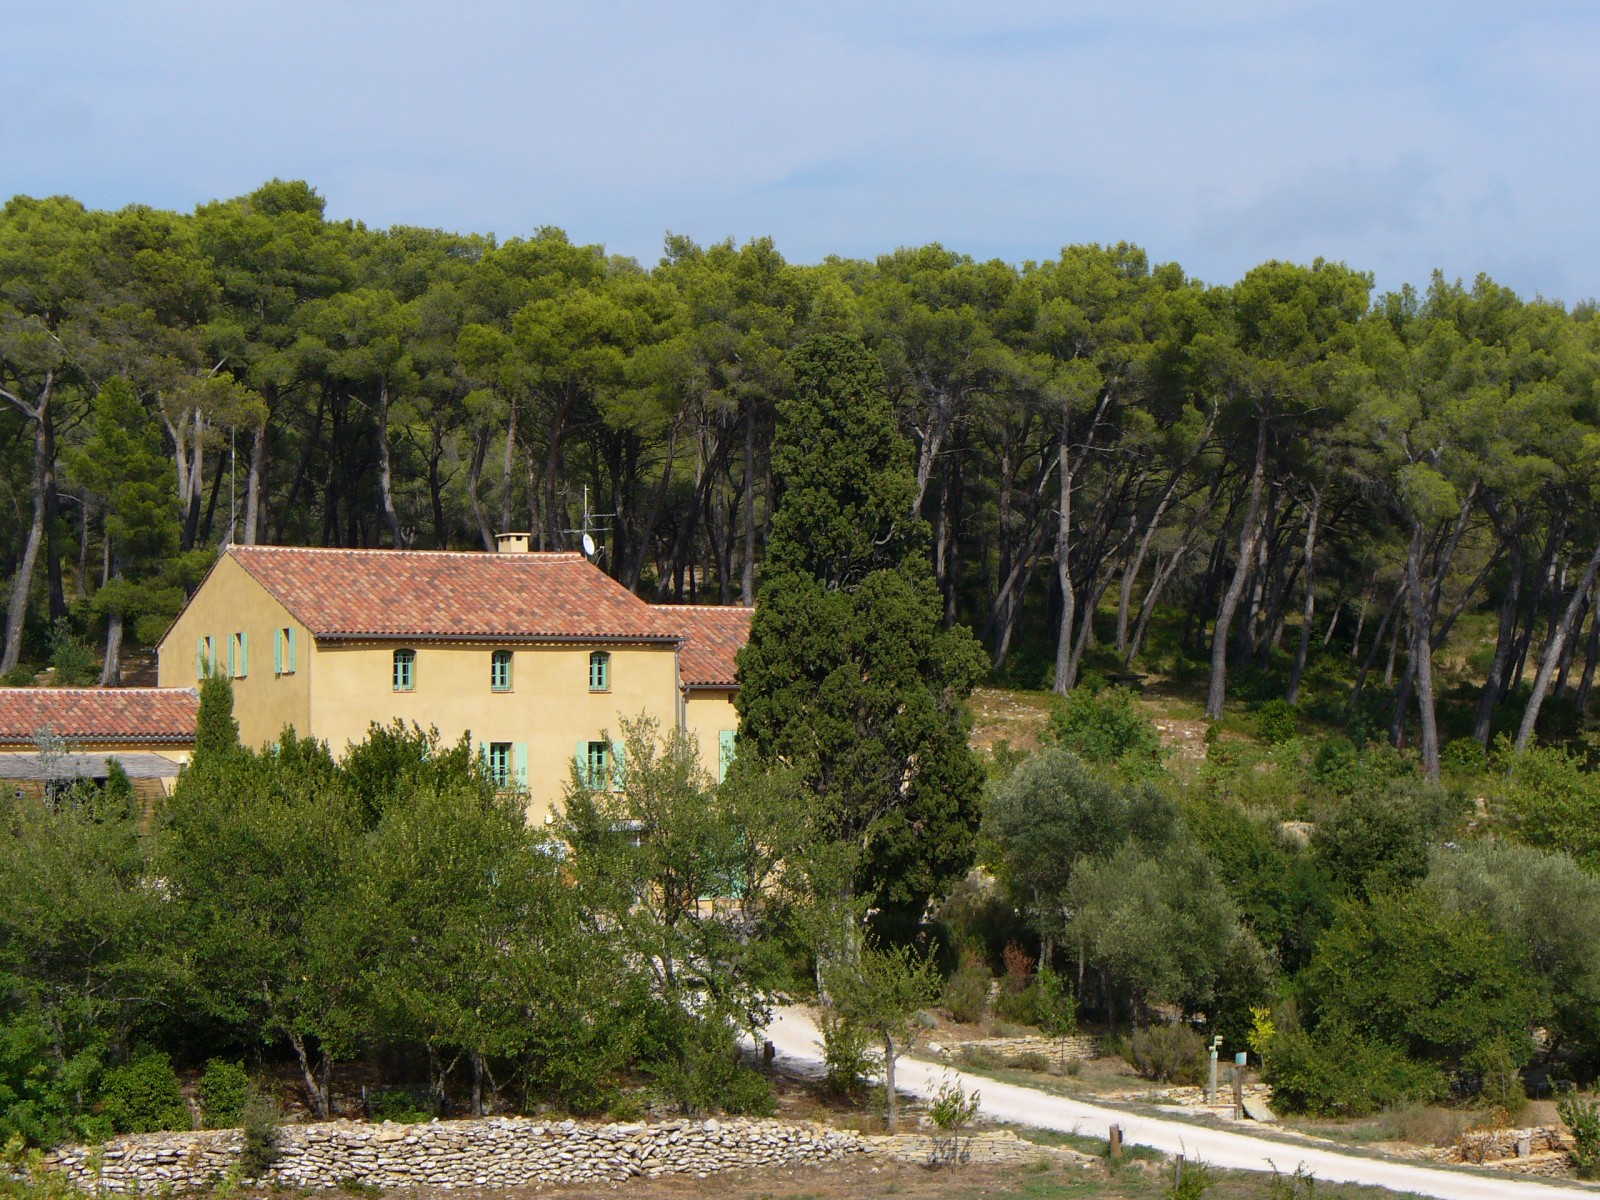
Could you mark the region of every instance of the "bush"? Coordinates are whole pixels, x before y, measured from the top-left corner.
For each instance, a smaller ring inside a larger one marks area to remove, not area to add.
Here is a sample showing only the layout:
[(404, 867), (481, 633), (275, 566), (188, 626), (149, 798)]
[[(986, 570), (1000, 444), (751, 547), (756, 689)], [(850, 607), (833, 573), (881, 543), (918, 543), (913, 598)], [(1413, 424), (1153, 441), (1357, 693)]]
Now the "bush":
[(192, 1118), (168, 1055), (158, 1053), (144, 1055), (123, 1066), (107, 1072), (101, 1091), (102, 1111), (117, 1133), (143, 1133), (167, 1130), (183, 1130), (192, 1128)]
[(1529, 1106), (1529, 1099), (1515, 1058), (1503, 1040), (1497, 1038), (1481, 1047), (1470, 1056), (1465, 1064), (1468, 1072), (1476, 1078), (1479, 1099), (1488, 1106), (1503, 1113), (1508, 1123), (1514, 1124)]
[(1572, 1148), (1569, 1152), (1580, 1178), (1593, 1178), (1600, 1168), (1600, 1103), (1568, 1091), (1557, 1099), (1557, 1112), (1572, 1136)]
[(1441, 752), (1441, 765), (1448, 770), (1472, 774), (1481, 774), (1487, 769), (1488, 763), (1487, 751), (1479, 742), (1472, 738), (1455, 738), (1446, 743)]
[(1038, 1020), (1038, 993), (1036, 984), (1028, 984), (1020, 991), (1015, 992), (1003, 989), (994, 1002), (996, 1014), (1005, 1021), (1026, 1025), (1036, 1025)]
[(1055, 702), (1049, 719), (1049, 731), (1058, 743), (1087, 762), (1098, 764), (1116, 763), (1136, 774), (1149, 774), (1159, 770), (1165, 751), (1153, 723), (1136, 707), (1131, 694), (1123, 689), (1111, 688), (1095, 694), (1080, 686)]
[(242, 1120), (244, 1139), (239, 1160), (239, 1168), (243, 1177), (250, 1179), (261, 1178), (279, 1158), (279, 1135), (280, 1115), (272, 1098), (252, 1092), (245, 1105)]
[(392, 1088), (374, 1092), (369, 1099), (370, 1119), (375, 1122), (392, 1122), (402, 1124), (416, 1124), (428, 1122), (433, 1117), (432, 1105), (426, 1098), (406, 1089)]
[(979, 962), (969, 958), (948, 980), (945, 988), (944, 1002), (954, 1021), (964, 1024), (976, 1024), (982, 1021), (987, 1012), (991, 980), (990, 972)]
[(826, 1087), (835, 1095), (852, 1103), (860, 1102), (866, 1095), (870, 1076), (877, 1068), (878, 1056), (871, 1050), (868, 1033), (840, 1017), (825, 1014), (820, 1021), (823, 1040)]
[(0, 686), (9, 687), (30, 687), (37, 686), (38, 681), (35, 673), (29, 668), (20, 664), (0, 676)]
[(1327, 1116), (1365, 1116), (1398, 1104), (1436, 1101), (1446, 1093), (1443, 1073), (1430, 1064), (1413, 1061), (1395, 1047), (1361, 1037), (1345, 1026), (1323, 1028), (1315, 1038), (1300, 1029), (1280, 1031), (1272, 1043), (1262, 1078), (1273, 1087), (1274, 1103), (1285, 1111)]
[(94, 651), (74, 634), (68, 618), (57, 618), (52, 627), (50, 637), (55, 685), (59, 687), (85, 686), (94, 683), (96, 676), (96, 663)]
[(207, 1129), (235, 1128), (240, 1125), (251, 1091), (249, 1078), (243, 1066), (237, 1063), (213, 1058), (207, 1065), (199, 1083), (199, 1094), (203, 1127)]
[(735, 1030), (730, 1023), (713, 1016), (692, 1021), (684, 1029), (680, 1041), (681, 1057), (671, 1057), (650, 1067), (663, 1094), (689, 1116), (718, 1110), (735, 1115), (769, 1116), (777, 1107), (770, 1083), (765, 1077), (741, 1063)]
[(1129, 1049), (1131, 1063), (1142, 1077), (1156, 1081), (1184, 1085), (1198, 1084), (1205, 1076), (1207, 1052), (1204, 1040), (1197, 1031), (1183, 1024), (1162, 1024), (1146, 1026), (1134, 1032)]
[(1256, 711), (1255, 722), (1257, 735), (1262, 741), (1275, 745), (1289, 741), (1296, 735), (1298, 709), (1286, 699), (1276, 698), (1263, 702)]
[(1049, 1069), (1050, 1061), (1049, 1056), (1039, 1051), (1026, 1051), (1009, 1057), (1006, 1061), (1006, 1066), (1016, 1069), (1038, 1073), (1044, 1073)]

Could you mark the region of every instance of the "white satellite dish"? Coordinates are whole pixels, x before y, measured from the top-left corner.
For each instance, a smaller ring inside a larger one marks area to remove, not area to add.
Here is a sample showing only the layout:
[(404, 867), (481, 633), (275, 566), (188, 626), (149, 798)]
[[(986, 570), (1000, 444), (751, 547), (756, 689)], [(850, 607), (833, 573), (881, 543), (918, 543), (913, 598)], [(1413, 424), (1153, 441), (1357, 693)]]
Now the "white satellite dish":
[(591, 534), (585, 532), (582, 536), (581, 544), (586, 557), (592, 559), (596, 556), (597, 550), (597, 546), (595, 540)]

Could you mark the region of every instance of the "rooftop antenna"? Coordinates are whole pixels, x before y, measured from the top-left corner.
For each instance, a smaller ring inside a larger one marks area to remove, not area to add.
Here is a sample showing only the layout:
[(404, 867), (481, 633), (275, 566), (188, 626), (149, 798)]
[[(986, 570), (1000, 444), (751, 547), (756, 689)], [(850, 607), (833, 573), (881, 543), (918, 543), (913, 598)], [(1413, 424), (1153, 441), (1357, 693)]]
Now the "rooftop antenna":
[(589, 488), (584, 484), (582, 496), (582, 519), (580, 527), (564, 529), (562, 533), (579, 535), (582, 551), (589, 560), (596, 561), (604, 552), (604, 547), (600, 546), (594, 534), (598, 530), (602, 530), (607, 527), (598, 525), (597, 521), (615, 518), (616, 513), (596, 513), (591, 511), (589, 504)]

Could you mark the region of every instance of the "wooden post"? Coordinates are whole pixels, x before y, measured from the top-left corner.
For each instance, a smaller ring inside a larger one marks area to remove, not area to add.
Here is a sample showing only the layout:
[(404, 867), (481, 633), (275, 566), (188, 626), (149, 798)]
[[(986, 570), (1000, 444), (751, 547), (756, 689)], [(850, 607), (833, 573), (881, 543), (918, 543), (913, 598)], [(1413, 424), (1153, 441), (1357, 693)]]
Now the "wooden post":
[(1110, 1125), (1108, 1144), (1109, 1157), (1113, 1160), (1120, 1160), (1122, 1153), (1122, 1131), (1119, 1124)]
[(1174, 1163), (1174, 1195), (1179, 1192), (1182, 1184), (1184, 1163), (1184, 1155), (1180, 1153), (1175, 1156)]
[(1233, 1076), (1233, 1093), (1234, 1117), (1235, 1121), (1241, 1120), (1243, 1115), (1242, 1092), (1244, 1073), (1244, 1067), (1236, 1064)]

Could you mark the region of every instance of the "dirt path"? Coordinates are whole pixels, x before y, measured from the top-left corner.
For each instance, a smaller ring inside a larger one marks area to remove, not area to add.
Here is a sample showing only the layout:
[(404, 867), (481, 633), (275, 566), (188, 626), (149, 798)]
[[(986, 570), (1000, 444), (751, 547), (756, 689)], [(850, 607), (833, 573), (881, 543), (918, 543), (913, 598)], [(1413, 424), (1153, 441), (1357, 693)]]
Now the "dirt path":
[[(900, 1061), (896, 1080), (904, 1092), (929, 1098), (947, 1076), (959, 1079), (963, 1087), (982, 1091), (982, 1114), (990, 1118), (1045, 1129), (1104, 1137), (1112, 1123), (1121, 1125), (1126, 1142), (1150, 1146), (1170, 1154), (1182, 1153), (1221, 1168), (1268, 1172), (1275, 1168), (1287, 1174), (1302, 1165), (1320, 1181), (1363, 1184), (1451, 1200), (1596, 1200), (1597, 1192), (1581, 1186), (1478, 1174), (1366, 1157), (1356, 1153), (1300, 1146), (1187, 1122), (1146, 1117), (958, 1072), (944, 1066), (907, 1058)], [(813, 1071), (821, 1071), (821, 1039), (810, 1012), (794, 1006), (777, 1012), (767, 1034), (780, 1056)]]

